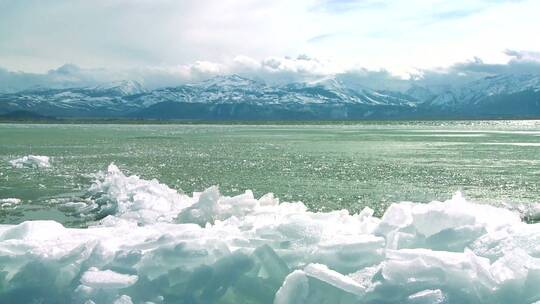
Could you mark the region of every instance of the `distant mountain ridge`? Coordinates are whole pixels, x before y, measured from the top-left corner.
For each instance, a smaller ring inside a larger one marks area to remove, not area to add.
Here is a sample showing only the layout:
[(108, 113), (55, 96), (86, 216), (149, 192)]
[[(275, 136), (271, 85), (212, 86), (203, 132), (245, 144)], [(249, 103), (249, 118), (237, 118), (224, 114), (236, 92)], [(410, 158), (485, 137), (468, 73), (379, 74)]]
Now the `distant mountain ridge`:
[(427, 109), (435, 109), (442, 113), (449, 115), (462, 115), (466, 117), (472, 116), (503, 117), (536, 117), (540, 116), (540, 75), (528, 74), (522, 74), (520, 75), (500, 75), (488, 77), (470, 83), (455, 89), (447, 91), (435, 96), (426, 102), (423, 107)]
[(148, 90), (138, 82), (129, 80), (91, 87), (59, 89), (40, 88), (11, 93), (0, 93), (0, 114), (18, 111), (30, 111), (39, 115), (62, 117), (113, 117), (117, 118), (190, 119), (370, 119), (461, 117), (467, 118), (516, 117), (540, 117), (540, 75), (502, 75), (485, 78), (436, 94), (428, 88), (415, 85), (405, 92), (350, 88), (333, 77), (312, 82), (290, 83), (283, 85), (271, 85), (236, 75), (214, 77), (198, 83)]

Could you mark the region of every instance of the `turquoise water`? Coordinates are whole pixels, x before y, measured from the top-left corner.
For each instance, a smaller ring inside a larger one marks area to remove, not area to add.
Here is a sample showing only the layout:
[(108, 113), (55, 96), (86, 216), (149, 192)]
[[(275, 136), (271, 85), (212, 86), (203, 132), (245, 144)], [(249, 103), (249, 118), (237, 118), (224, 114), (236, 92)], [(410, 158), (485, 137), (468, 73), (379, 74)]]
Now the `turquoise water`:
[[(128, 174), (135, 174), (147, 179), (155, 179), (183, 192), (201, 191), (212, 185), (218, 185), (224, 194), (231, 195), (250, 189), (258, 196), (272, 191), (283, 201), (302, 201), (313, 210), (348, 209), (354, 212), (370, 205), (380, 215), (391, 202), (407, 200), (421, 202), (447, 199), (460, 189), (469, 200), (497, 204), (538, 202), (540, 197), (540, 121), (432, 121), (428, 122), (377, 122), (350, 124), (280, 125), (70, 125), (0, 124), (0, 198), (20, 198), (21, 204), (0, 208), (0, 223), (18, 223), (27, 219), (54, 219), (71, 226), (84, 225), (86, 221), (61, 206), (66, 202), (90, 199), (84, 194), (94, 180), (96, 172), (103, 171), (112, 161)], [(30, 154), (51, 156), (52, 168), (13, 168), (8, 161)]]

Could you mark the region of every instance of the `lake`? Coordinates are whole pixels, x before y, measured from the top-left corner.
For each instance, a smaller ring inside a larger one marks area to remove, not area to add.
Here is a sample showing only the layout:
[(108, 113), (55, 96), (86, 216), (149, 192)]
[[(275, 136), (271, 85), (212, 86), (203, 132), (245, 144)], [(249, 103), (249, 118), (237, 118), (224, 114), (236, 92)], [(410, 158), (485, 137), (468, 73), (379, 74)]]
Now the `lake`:
[[(255, 125), (203, 125), (193, 124), (179, 125), (65, 124), (0, 124), (0, 199), (19, 198), (21, 203), (0, 208), (0, 224), (11, 224), (30, 219), (53, 219), (69, 226), (85, 226), (88, 221), (69, 208), (65, 208), (66, 203), (91, 199), (85, 193), (100, 172), (113, 162), (127, 175), (138, 175), (145, 179), (156, 179), (174, 189), (189, 194), (217, 184), (224, 195), (236, 195), (250, 188), (257, 197), (272, 191), (282, 201), (303, 201), (311, 210), (324, 211), (346, 208), (354, 213), (369, 205), (380, 216), (392, 202), (406, 201), (423, 202), (448, 199), (457, 191), (461, 191), (468, 200), (499, 205), (538, 202), (540, 191), (540, 121), (405, 121), (401, 122), (380, 122)], [(51, 168), (13, 168), (9, 161), (26, 155), (45, 155), (51, 157)]]

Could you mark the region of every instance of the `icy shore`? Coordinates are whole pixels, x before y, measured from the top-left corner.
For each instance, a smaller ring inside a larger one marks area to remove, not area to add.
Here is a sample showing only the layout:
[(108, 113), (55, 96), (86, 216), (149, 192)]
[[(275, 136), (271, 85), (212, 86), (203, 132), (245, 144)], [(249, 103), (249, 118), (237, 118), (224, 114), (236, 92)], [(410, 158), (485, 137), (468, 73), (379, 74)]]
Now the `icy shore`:
[(102, 219), (93, 226), (85, 229), (66, 228), (54, 221), (34, 221), (0, 226), (0, 303), (328, 303), (534, 303), (540, 299), (540, 224), (524, 224), (518, 214), (506, 209), (468, 202), (457, 193), (450, 201), (425, 204), (406, 202), (391, 205), (382, 218), (376, 218), (368, 207), (358, 214), (350, 214), (345, 210), (321, 213), (311, 212), (301, 203), (281, 203), (269, 193), (257, 200), (250, 191), (235, 197), (222, 196), (215, 186), (189, 197), (154, 180), (144, 180), (136, 176), (125, 176), (116, 166), (112, 165), (90, 188), (91, 204), (77, 207), (82, 214)]

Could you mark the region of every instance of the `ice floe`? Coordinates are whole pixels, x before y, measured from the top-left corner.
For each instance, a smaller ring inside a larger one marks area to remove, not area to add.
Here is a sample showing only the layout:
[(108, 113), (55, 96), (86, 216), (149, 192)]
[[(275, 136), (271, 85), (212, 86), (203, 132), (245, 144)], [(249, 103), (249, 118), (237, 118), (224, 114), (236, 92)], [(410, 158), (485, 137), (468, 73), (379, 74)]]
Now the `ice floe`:
[(10, 164), (15, 168), (47, 168), (51, 166), (50, 161), (50, 157), (46, 156), (32, 155), (27, 155), (29, 156), (25, 156), (10, 161)]
[(222, 196), (216, 186), (189, 197), (155, 180), (147, 180), (124, 174), (112, 164), (88, 190), (89, 204), (78, 206), (80, 212), (97, 220), (89, 228), (67, 228), (53, 221), (32, 221), (14, 225), (0, 225), (0, 303), (310, 303), (533, 303), (540, 300), (540, 224), (524, 223), (517, 212), (488, 205), (469, 203), (458, 193), (449, 201), (423, 204), (408, 202), (395, 203), (378, 219), (368, 207), (356, 215), (345, 210), (326, 212), (311, 212), (301, 203), (280, 202), (271, 194), (256, 199), (251, 191), (232, 197)]
[(0, 199), (0, 207), (9, 207), (17, 205), (21, 202), (21, 200), (17, 198), (4, 198)]

